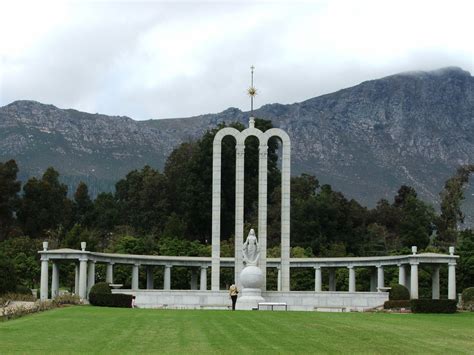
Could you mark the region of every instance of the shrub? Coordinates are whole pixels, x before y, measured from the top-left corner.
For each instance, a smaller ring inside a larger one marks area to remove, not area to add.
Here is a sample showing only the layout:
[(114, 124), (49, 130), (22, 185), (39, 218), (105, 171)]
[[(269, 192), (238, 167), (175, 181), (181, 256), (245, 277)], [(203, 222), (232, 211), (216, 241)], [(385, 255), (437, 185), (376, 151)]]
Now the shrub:
[(409, 300), (410, 298), (410, 294), (408, 290), (405, 286), (398, 284), (396, 284), (391, 286), (391, 288), (389, 292), (389, 300)]
[(430, 300), (410, 300), (411, 309), (413, 313), (455, 313), (457, 309), (457, 300)]
[(12, 307), (6, 307), (2, 309), (1, 318), (3, 320), (8, 320), (18, 318), (28, 314), (39, 312), (55, 308), (56, 306), (52, 301), (46, 301), (42, 302), (38, 301), (29, 305), (19, 305)]
[(89, 293), (89, 301), (92, 305), (97, 306), (112, 307), (131, 308), (131, 305), (133, 296), (124, 294), (107, 294)]
[(466, 288), (462, 293), (462, 298), (461, 296), (463, 309), (467, 310), (474, 311), (474, 287), (469, 287), (471, 288)]
[(109, 283), (104, 282), (100, 282), (93, 285), (90, 291), (90, 294), (111, 294), (111, 289), (109, 285)]
[(16, 292), (17, 294), (32, 295), (32, 293), (31, 289), (25, 286), (21, 285), (17, 285), (16, 290)]
[(54, 298), (53, 303), (58, 306), (61, 305), (70, 304), (77, 305), (82, 304), (82, 303), (79, 296), (70, 294), (63, 294), (65, 295), (58, 296)]
[(13, 262), (9, 259), (5, 258), (4, 256), (0, 254), (0, 295), (9, 292), (14, 292), (16, 289), (17, 281), (15, 269)]
[(384, 309), (395, 309), (406, 308), (410, 308), (410, 301), (408, 300), (389, 300), (384, 303)]
[(20, 301), (33, 302), (37, 299), (31, 294), (11, 293), (7, 293), (1, 296), (0, 297), (0, 306), (4, 304), (8, 301)]

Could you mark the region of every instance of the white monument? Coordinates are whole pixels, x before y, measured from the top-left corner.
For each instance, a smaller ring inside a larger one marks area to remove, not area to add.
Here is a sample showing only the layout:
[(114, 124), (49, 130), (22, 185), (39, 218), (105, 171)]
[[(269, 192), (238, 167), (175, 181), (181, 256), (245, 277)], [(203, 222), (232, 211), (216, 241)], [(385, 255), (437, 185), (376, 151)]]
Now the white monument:
[[(221, 260), (220, 256), (221, 202), (221, 175), (222, 141), (225, 136), (233, 136), (236, 141), (236, 167), (235, 190), (235, 245), (234, 276), (237, 287), (241, 289), (243, 285), (240, 279), (244, 263), (242, 246), (244, 234), (244, 175), (245, 141), (248, 136), (255, 136), (259, 142), (259, 167), (258, 190), (258, 225), (259, 245), (260, 249), (258, 266), (252, 266), (260, 268), (263, 279), (261, 289), (266, 291), (267, 246), (267, 162), (268, 140), (272, 137), (278, 137), (282, 142), (282, 182), (281, 205), (281, 247), (280, 278), (278, 282), (281, 291), (289, 291), (290, 281), (290, 164), (291, 146), (288, 134), (281, 129), (273, 128), (263, 132), (255, 127), (254, 117), (249, 118), (249, 127), (241, 132), (231, 127), (224, 128), (217, 132), (213, 144), (213, 177), (212, 200), (212, 244), (211, 289), (217, 292), (220, 288), (220, 272)], [(253, 114), (253, 99), (256, 93), (253, 83), (253, 66), (251, 86), (248, 91), (251, 98), (251, 111)]]

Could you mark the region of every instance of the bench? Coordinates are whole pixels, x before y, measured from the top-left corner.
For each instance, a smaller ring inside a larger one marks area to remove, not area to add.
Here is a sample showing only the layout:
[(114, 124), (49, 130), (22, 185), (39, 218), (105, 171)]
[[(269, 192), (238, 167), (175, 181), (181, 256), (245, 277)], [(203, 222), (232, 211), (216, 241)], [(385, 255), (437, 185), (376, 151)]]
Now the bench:
[(279, 302), (262, 302), (258, 303), (258, 308), (256, 309), (260, 310), (260, 307), (271, 307), (272, 312), (274, 309), (274, 307), (285, 307), (285, 311), (287, 311), (287, 303)]

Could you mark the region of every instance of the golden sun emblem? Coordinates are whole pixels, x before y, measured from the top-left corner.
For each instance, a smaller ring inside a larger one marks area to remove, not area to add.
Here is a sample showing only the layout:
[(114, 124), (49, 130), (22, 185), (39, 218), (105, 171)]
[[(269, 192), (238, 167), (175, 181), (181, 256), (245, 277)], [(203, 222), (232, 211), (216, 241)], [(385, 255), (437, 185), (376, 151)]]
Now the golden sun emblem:
[(252, 97), (256, 96), (257, 94), (257, 89), (255, 87), (251, 86), (247, 91), (248, 95)]

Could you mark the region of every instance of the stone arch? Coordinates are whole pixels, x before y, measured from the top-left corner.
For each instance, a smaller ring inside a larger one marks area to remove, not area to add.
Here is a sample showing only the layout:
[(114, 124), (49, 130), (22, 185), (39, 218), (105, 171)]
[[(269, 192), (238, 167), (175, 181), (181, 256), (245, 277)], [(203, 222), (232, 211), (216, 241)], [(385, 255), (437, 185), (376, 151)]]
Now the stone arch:
[(282, 143), (282, 153), (281, 204), (281, 259), (280, 264), (281, 278), (280, 283), (281, 287), (281, 291), (290, 291), (290, 205), (291, 163), (291, 142), (287, 133), (279, 128), (271, 128), (265, 132), (262, 142), (266, 147), (268, 144), (268, 140), (273, 137), (278, 137)]
[(243, 258), (242, 254), (244, 217), (244, 173), (245, 151), (245, 140), (251, 136), (255, 136), (259, 142), (258, 228), (259, 233), (258, 237), (261, 249), (259, 264), (264, 278), (263, 289), (266, 289), (267, 210), (267, 169), (268, 141), (270, 137), (276, 136), (280, 138), (283, 143), (282, 184), (282, 237), (281, 281), (282, 291), (289, 291), (289, 219), (290, 193), (289, 189), (290, 183), (290, 140), (288, 135), (280, 129), (274, 128), (263, 132), (255, 127), (251, 118), (249, 127), (241, 132), (231, 127), (224, 128), (217, 132), (213, 142), (213, 177), (212, 200), (212, 238), (211, 289), (218, 291), (220, 286), (220, 230), (221, 208), (221, 175), (222, 141), (225, 136), (232, 135), (236, 140), (236, 167), (235, 190), (235, 243), (234, 280), (240, 285), (239, 276), (243, 266)]

